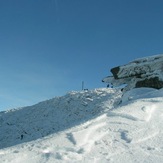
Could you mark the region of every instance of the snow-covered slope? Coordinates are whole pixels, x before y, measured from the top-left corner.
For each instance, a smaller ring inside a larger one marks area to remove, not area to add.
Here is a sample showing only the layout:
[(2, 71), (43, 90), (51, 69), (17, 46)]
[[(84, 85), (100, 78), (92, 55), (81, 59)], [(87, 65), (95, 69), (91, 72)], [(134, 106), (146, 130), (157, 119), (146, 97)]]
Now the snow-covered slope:
[[(0, 113), (0, 134), (0, 149), (18, 144), (24, 142), (35, 140), (60, 131), (76, 126), (89, 120), (101, 114), (107, 110), (113, 107), (119, 100), (121, 96), (121, 92), (119, 90), (107, 89), (97, 89), (91, 91), (71, 92), (62, 97), (57, 97), (53, 99), (46, 101), (40, 103), (33, 106), (17, 109), (15, 109)], [(102, 106), (103, 102), (109, 102), (107, 107)], [(114, 95), (116, 95), (114, 99)]]
[(107, 163), (121, 163), (125, 162), (132, 163), (154, 163), (152, 162), (158, 163), (162, 162), (163, 156), (163, 101), (163, 89), (158, 90), (146, 88), (133, 89), (122, 96), (121, 90), (116, 89), (99, 89), (88, 91), (76, 92), (72, 92), (62, 97), (55, 98), (51, 100), (40, 103), (34, 106), (9, 111), (0, 113), (0, 162), (7, 163), (55, 163), (59, 162), (78, 163), (90, 163), (94, 162)]

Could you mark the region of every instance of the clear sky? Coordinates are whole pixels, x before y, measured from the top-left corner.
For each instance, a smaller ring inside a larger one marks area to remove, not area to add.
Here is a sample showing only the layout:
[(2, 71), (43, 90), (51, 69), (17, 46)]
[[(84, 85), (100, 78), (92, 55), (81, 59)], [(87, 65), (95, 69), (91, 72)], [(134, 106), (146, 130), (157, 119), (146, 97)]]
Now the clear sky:
[(107, 86), (100, 81), (104, 77), (111, 74), (109, 71), (112, 67), (125, 64), (137, 58), (163, 53), (163, 0), (0, 0), (0, 110), (34, 104), (40, 101), (58, 96), (63, 95), (72, 90), (81, 90), (81, 84), (83, 80), (85, 84), (85, 88), (91, 89)]

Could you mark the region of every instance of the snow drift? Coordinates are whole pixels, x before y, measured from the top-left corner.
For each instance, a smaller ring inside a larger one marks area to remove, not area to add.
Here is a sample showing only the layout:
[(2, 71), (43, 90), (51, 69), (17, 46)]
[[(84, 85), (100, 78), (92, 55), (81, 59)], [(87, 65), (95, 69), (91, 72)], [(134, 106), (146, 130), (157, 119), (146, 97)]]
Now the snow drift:
[(7, 163), (29, 163), (58, 163), (62, 162), (75, 163), (121, 163), (125, 162), (132, 163), (158, 163), (162, 162), (163, 156), (163, 128), (163, 89), (157, 90), (150, 88), (138, 88), (128, 91), (122, 97), (122, 92), (118, 89), (105, 88), (87, 91), (71, 92), (64, 96), (45, 101), (33, 106), (0, 113), (0, 162)]

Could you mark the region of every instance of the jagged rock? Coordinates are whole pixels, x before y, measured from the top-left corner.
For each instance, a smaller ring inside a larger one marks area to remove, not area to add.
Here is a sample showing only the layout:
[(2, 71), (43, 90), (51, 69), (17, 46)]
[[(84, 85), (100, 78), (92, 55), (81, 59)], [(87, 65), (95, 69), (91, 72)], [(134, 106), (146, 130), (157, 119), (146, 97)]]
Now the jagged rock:
[(133, 88), (144, 87), (150, 87), (158, 89), (163, 88), (163, 54), (159, 55), (158, 55), (142, 58), (138, 59), (131, 62), (122, 66), (118, 66), (111, 69), (113, 76), (109, 76), (103, 79), (102, 81), (106, 83), (112, 83), (113, 86), (119, 86), (123, 84), (127, 84), (127, 85), (124, 90), (128, 90)]

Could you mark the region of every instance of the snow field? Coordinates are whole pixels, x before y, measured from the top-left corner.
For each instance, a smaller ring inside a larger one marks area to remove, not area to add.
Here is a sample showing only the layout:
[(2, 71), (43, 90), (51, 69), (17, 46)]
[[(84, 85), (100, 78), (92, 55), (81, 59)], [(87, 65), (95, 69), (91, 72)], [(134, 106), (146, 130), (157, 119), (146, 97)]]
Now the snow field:
[[(0, 162), (9, 163), (9, 162), (18, 163), (55, 163), (124, 163), (154, 163), (152, 162), (159, 163), (163, 161), (163, 128), (162, 130), (163, 123), (163, 90), (158, 90), (143, 88), (139, 89), (135, 89), (125, 93), (123, 97), (120, 91), (113, 89), (99, 89), (83, 92), (72, 92), (63, 97), (59, 98), (55, 101), (54, 99), (49, 101), (43, 102), (32, 107), (35, 111), (39, 110), (41, 114), (46, 112), (47, 117), (49, 122), (46, 125), (39, 122), (39, 119), (44, 120), (41, 115), (37, 117), (33, 120), (34, 124), (29, 127), (28, 129), (35, 127), (48, 127), (48, 130), (52, 132), (45, 137), (40, 137), (37, 139), (32, 140), (28, 138), (28, 142), (18, 143), (11, 147), (6, 148), (1, 148), (0, 153)], [(69, 117), (70, 119), (64, 119), (56, 118), (57, 114), (49, 114), (55, 111), (53, 106), (57, 106), (56, 108), (61, 109), (61, 118)], [(59, 125), (64, 124), (66, 127), (54, 132), (51, 128), (58, 126), (52, 121), (56, 119), (58, 120)], [(8, 131), (8, 136), (14, 140), (15, 136), (11, 136), (9, 130), (3, 130), (4, 132)], [(7, 147), (7, 138), (3, 140)], [(27, 129), (26, 123), (23, 129)], [(37, 122), (37, 126), (35, 126), (35, 120)], [(9, 121), (13, 123), (15, 118), (14, 116), (13, 121)], [(32, 133), (32, 129), (31, 134), (36, 135), (36, 133)], [(40, 133), (40, 132), (36, 130), (34, 131)], [(63, 114), (69, 114), (66, 116)]]

